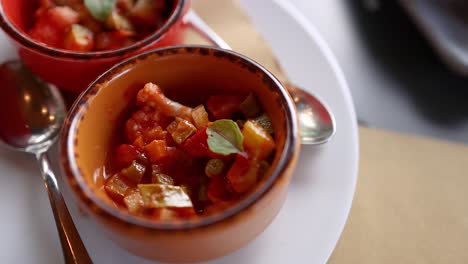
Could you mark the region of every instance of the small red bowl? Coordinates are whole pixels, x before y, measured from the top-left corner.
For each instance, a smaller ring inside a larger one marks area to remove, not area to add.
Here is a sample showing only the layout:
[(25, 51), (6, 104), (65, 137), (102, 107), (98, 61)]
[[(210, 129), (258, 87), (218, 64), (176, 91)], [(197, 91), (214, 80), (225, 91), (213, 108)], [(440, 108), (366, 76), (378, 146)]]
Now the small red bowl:
[(154, 48), (179, 44), (183, 42), (185, 27), (183, 18), (189, 7), (189, 0), (166, 0), (172, 7), (172, 11), (163, 26), (146, 38), (130, 46), (115, 50), (92, 52), (77, 52), (49, 47), (31, 38), (26, 32), (32, 26), (35, 11), (38, 6), (38, 0), (0, 0), (0, 26), (7, 34), (14, 45), (18, 50), (20, 58), (29, 67), (31, 71), (44, 80), (56, 85), (62, 89), (74, 92), (80, 92), (101, 74), (117, 63), (127, 58)]

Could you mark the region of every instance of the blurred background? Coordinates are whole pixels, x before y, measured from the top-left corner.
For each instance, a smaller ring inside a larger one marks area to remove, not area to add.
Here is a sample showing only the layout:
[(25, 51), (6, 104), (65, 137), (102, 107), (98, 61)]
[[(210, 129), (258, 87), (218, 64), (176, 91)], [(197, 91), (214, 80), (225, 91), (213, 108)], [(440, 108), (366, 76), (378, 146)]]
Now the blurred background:
[[(468, 78), (458, 74), (446, 65), (422, 32), (420, 27), (416, 26), (414, 15), (402, 6), (403, 1), (353, 0), (348, 1), (342, 0), (316, 1), (304, 0), (289, 0), (315, 25), (326, 41), (337, 58), (344, 72), (352, 94), (360, 121), (369, 126), (434, 137), (446, 140), (468, 143)], [(450, 2), (454, 3), (459, 1), (427, 1), (411, 0), (412, 5), (423, 7), (422, 3)], [(448, 11), (460, 10), (461, 5)], [(468, 26), (466, 18), (461, 26)]]

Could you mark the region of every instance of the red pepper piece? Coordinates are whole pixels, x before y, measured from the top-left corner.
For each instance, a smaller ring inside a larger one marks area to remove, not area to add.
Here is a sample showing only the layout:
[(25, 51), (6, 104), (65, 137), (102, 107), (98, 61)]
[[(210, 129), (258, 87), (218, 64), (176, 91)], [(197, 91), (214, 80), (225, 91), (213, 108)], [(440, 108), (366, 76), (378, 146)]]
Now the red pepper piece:
[(226, 201), (230, 199), (230, 193), (228, 187), (228, 182), (221, 176), (214, 176), (210, 181), (207, 188), (207, 195), (210, 200), (214, 203), (222, 201)]
[(249, 190), (257, 183), (258, 177), (258, 164), (255, 160), (251, 161), (245, 152), (237, 155), (235, 160), (233, 164), (228, 172), (226, 177), (230, 183), (231, 187), (233, 188), (236, 193), (243, 193)]
[(201, 129), (191, 137), (189, 138), (181, 145), (183, 150), (189, 155), (193, 157), (208, 157), (220, 159), (226, 158), (226, 157), (215, 153), (210, 150), (207, 142), (208, 136), (206, 132), (207, 128), (202, 128), (204, 129)]

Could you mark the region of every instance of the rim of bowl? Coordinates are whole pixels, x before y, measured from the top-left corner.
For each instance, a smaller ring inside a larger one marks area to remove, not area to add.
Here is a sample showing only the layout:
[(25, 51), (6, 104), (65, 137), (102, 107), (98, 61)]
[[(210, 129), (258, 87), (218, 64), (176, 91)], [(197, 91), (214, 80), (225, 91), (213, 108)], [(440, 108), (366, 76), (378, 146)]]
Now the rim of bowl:
[(56, 48), (47, 46), (46, 44), (39, 42), (30, 37), (27, 33), (22, 31), (13, 24), (7, 16), (3, 6), (3, 1), (0, 1), (0, 26), (8, 35), (21, 44), (31, 49), (50, 55), (58, 57), (80, 59), (103, 58), (109, 58), (119, 56), (136, 51), (152, 43), (162, 37), (179, 19), (183, 14), (184, 8), (188, 0), (177, 0), (178, 2), (164, 24), (153, 33), (145, 38), (129, 46), (117, 49), (101, 51), (83, 52), (79, 52)]
[[(70, 110), (64, 128), (60, 143), (61, 147), (62, 167), (66, 173), (66, 177), (75, 180), (78, 186), (72, 186), (79, 195), (79, 199), (96, 204), (92, 208), (124, 223), (155, 230), (172, 231), (195, 229), (221, 222), (234, 217), (254, 205), (256, 201), (264, 196), (289, 167), (289, 163), (299, 149), (298, 145), (298, 120), (293, 100), (284, 86), (275, 76), (257, 62), (239, 53), (210, 46), (200, 45), (180, 45), (152, 50), (130, 58), (116, 65), (97, 78), (76, 100)], [(97, 196), (85, 182), (84, 177), (76, 162), (75, 147), (76, 134), (81, 120), (87, 111), (87, 103), (95, 97), (99, 90), (101, 83), (105, 83), (117, 77), (126, 70), (128, 66), (153, 55), (161, 57), (168, 53), (172, 56), (184, 51), (193, 52), (200, 49), (210, 52), (220, 52), (230, 58), (239, 59), (240, 61), (256, 68), (263, 76), (259, 77), (268, 78), (281, 96), (281, 103), (284, 104), (286, 125), (285, 144), (276, 167), (264, 184), (257, 190), (233, 206), (216, 214), (205, 216), (199, 218), (163, 223), (152, 220), (134, 216), (123, 210), (110, 205)]]

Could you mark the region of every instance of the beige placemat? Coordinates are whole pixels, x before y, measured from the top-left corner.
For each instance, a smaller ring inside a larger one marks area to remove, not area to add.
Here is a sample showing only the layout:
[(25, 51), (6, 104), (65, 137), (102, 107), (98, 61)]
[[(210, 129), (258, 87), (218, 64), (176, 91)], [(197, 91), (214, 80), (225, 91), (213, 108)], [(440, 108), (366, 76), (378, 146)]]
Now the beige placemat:
[[(468, 263), (468, 146), (443, 142), (360, 127), (360, 173), (355, 198), (349, 219), (344, 232), (329, 262), (331, 264), (355, 263), (366, 264), (389, 263), (393, 264), (406, 263), (416, 264), (423, 263)], [(237, 5), (233, 0), (193, 0), (193, 5), (197, 12), (236, 50), (249, 56), (258, 61), (282, 79), (281, 70), (270, 49)], [(191, 35), (188, 42), (199, 42), (200, 40)]]
[(426, 263), (468, 263), (468, 146), (412, 136), (404, 135), (377, 130), (360, 128), (361, 151), (360, 173), (353, 206), (344, 232), (329, 263), (337, 264), (346, 263), (409, 263), (413, 264)]

